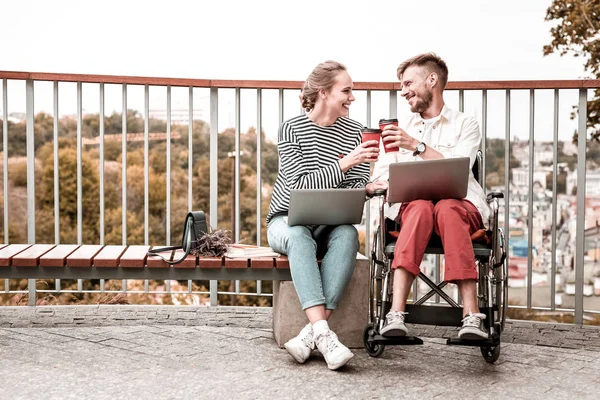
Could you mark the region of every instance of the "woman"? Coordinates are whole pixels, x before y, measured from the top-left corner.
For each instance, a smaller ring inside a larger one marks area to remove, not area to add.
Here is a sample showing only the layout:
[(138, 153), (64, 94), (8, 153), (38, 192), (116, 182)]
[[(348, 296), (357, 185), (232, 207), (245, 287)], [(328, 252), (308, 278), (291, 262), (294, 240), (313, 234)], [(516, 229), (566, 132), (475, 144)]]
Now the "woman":
[[(376, 141), (361, 143), (361, 124), (348, 118), (349, 107), (355, 99), (352, 93), (353, 83), (344, 66), (338, 62), (326, 61), (315, 68), (305, 82), (300, 98), (306, 113), (283, 123), (278, 132), (278, 146), (280, 166), (267, 218), (269, 245), (276, 251), (288, 256), (293, 281), (301, 303), (310, 323), (301, 330), (299, 335), (285, 344), (286, 349), (300, 363), (305, 362), (316, 345), (323, 355), (330, 369), (337, 369), (346, 364), (353, 356), (352, 352), (338, 340), (337, 335), (330, 330), (327, 322), (333, 310), (337, 308), (340, 298), (352, 275), (359, 246), (357, 230), (351, 225), (329, 226), (288, 226), (287, 219), (291, 189), (316, 189), (366, 187), (368, 193), (373, 193), (380, 183), (368, 184), (370, 170), (368, 162), (376, 160), (379, 152)], [(317, 252), (322, 257), (321, 268), (317, 265)]]

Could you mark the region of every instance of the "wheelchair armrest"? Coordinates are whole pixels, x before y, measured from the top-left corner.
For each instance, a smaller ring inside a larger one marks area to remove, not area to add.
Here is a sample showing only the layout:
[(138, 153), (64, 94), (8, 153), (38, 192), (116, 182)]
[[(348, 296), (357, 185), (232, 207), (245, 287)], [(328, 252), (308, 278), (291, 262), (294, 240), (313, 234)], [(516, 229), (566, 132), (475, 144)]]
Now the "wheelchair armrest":
[(367, 197), (371, 198), (377, 196), (383, 196), (385, 197), (387, 193), (387, 189), (376, 189), (373, 194), (367, 194)]
[(488, 193), (486, 197), (488, 203), (494, 199), (499, 198), (504, 198), (504, 194), (501, 192), (497, 191), (493, 191), (493, 192)]

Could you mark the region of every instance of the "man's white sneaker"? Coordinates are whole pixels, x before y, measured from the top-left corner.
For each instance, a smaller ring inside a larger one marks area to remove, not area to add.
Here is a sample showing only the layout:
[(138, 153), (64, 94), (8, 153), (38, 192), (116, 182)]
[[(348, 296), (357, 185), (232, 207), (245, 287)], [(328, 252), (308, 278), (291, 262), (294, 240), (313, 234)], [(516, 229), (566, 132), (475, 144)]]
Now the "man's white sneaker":
[(284, 345), (289, 354), (299, 363), (304, 363), (310, 356), (312, 351), (315, 347), (313, 336), (314, 334), (313, 329), (310, 323), (303, 328), (297, 336), (291, 339), (287, 342)]
[(460, 339), (471, 340), (479, 340), (488, 338), (488, 333), (484, 330), (483, 325), (483, 321), (486, 317), (486, 315), (482, 313), (473, 313), (469, 312), (469, 314), (465, 316), (463, 320), (462, 319), (463, 324), (458, 336)]
[(328, 329), (315, 338), (315, 342), (318, 349), (323, 355), (330, 370), (335, 370), (345, 365), (354, 355), (350, 350), (339, 341), (337, 335), (332, 331)]
[(385, 326), (381, 330), (381, 335), (388, 337), (399, 337), (406, 336), (408, 332), (407, 328), (404, 321), (406, 312), (398, 311), (390, 311), (386, 316), (386, 322)]

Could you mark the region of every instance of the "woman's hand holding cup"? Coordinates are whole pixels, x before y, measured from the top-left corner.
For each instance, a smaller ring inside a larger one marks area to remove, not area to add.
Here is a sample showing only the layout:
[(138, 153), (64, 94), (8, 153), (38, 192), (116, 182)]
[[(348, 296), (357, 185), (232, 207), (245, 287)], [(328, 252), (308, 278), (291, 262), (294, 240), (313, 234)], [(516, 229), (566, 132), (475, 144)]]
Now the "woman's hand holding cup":
[(373, 162), (377, 161), (379, 154), (379, 141), (375, 140), (366, 140), (358, 146), (347, 155), (340, 159), (340, 166), (343, 172), (345, 172), (349, 169), (357, 165), (367, 162)]

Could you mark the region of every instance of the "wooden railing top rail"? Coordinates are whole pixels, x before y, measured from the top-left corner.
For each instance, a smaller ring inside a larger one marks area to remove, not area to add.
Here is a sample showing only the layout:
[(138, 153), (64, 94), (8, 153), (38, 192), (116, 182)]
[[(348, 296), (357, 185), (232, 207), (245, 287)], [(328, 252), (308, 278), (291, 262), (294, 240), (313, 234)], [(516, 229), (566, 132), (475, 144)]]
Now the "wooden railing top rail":
[[(125, 76), (78, 74), (11, 71), (0, 71), (0, 79), (48, 81), (94, 83), (165, 86), (220, 88), (301, 89), (303, 81), (259, 80), (223, 80), (155, 77)], [(579, 89), (584, 88), (595, 89), (600, 88), (600, 79), (581, 79), (577, 80), (517, 80), (495, 81), (460, 81), (448, 82), (447, 89), (454, 90), (480, 90), (484, 89), (493, 90), (520, 89)], [(401, 90), (400, 82), (354, 82), (354, 89), (359, 90)]]

